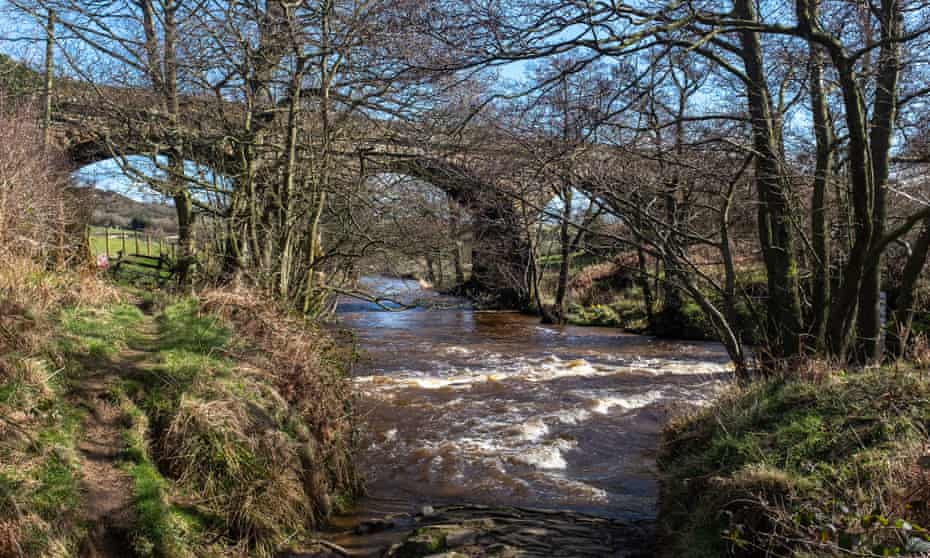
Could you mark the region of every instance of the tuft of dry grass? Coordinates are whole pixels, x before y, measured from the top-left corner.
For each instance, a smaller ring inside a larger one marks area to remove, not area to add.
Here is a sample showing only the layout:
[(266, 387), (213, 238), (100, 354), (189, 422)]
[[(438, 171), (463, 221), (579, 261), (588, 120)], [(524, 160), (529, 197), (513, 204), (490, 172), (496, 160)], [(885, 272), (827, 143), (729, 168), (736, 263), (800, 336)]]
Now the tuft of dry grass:
[(687, 557), (744, 556), (848, 556), (896, 555), (930, 541), (930, 457), (927, 428), (930, 423), (930, 388), (919, 371), (900, 367), (854, 372), (837, 371), (827, 374), (821, 365), (812, 363), (795, 377), (777, 377), (733, 388), (713, 405), (669, 423), (659, 459), (662, 484), (660, 523), (667, 555)]
[(172, 422), (162, 441), (162, 447), (168, 450), (162, 457), (168, 465), (168, 473), (183, 487), (196, 487), (197, 496), (210, 515), (224, 517), (228, 527), (235, 538), (255, 543), (259, 555), (273, 554), (276, 544), (315, 514), (312, 504), (304, 495), (298, 446), (290, 441), (284, 432), (262, 420), (262, 413), (253, 412), (239, 400), (228, 395), (224, 399), (207, 399), (184, 395)]
[[(158, 366), (128, 389), (131, 397), (148, 416), (153, 461), (168, 481), (174, 509), (190, 511), (209, 535), (194, 537), (192, 548), (201, 549), (195, 539), (229, 541), (224, 551), (228, 555), (272, 556), (280, 544), (325, 522), (334, 509), (355, 496), (361, 488), (352, 460), (356, 439), (352, 409), (352, 393), (346, 374), (346, 355), (324, 331), (249, 291), (211, 290), (195, 298), (185, 298), (167, 305), (158, 317)], [(163, 537), (157, 532), (143, 535), (157, 549)]]
[[(348, 371), (342, 368), (353, 359), (316, 325), (309, 322), (255, 292), (246, 290), (211, 290), (202, 294), (200, 298), (203, 310), (221, 317), (232, 325), (237, 335), (246, 341), (237, 352), (237, 357), (252, 364), (256, 369), (270, 371), (270, 380), (302, 422), (313, 428), (313, 434), (324, 443), (323, 451), (327, 452), (327, 446), (340, 446), (348, 442), (345, 438), (351, 430), (352, 412), (352, 389), (347, 379)], [(338, 475), (340, 484), (354, 482), (351, 478)]]

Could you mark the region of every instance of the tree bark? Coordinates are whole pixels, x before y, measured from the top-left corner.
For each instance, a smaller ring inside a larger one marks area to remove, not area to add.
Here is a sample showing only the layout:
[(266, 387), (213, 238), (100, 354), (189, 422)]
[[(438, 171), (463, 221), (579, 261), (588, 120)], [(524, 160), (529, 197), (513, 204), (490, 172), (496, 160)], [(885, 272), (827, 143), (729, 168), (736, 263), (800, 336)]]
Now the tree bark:
[(176, 269), (176, 277), (179, 287), (183, 289), (191, 287), (192, 281), (192, 274), (195, 261), (193, 237), (193, 227), (194, 221), (190, 194), (187, 190), (182, 188), (171, 195), (175, 206), (178, 223), (178, 247)]
[[(889, 174), (890, 149), (897, 111), (897, 93), (900, 68), (900, 46), (898, 42), (902, 26), (900, 11), (896, 0), (882, 0), (881, 45), (879, 60), (879, 70), (870, 133), (870, 143), (873, 178), (872, 205), (872, 252), (883, 236), (887, 212), (886, 205), (886, 193)], [(882, 358), (882, 341), (884, 326), (880, 321), (880, 311), (879, 307), (882, 278), (882, 250), (877, 250), (878, 256), (869, 262), (864, 273), (862, 288), (859, 297), (858, 333), (860, 358), (866, 362), (879, 362)]]
[(894, 341), (891, 347), (898, 357), (903, 355), (907, 347), (913, 321), (916, 286), (925, 265), (930, 247), (930, 219), (926, 219), (922, 229), (912, 248), (909, 256), (906, 262), (895, 303), (895, 309), (893, 315), (893, 322), (894, 326), (891, 330)]
[(814, 256), (814, 268), (812, 290), (812, 321), (811, 332), (814, 348), (819, 351), (825, 350), (827, 316), (830, 303), (831, 289), (831, 271), (828, 202), (828, 189), (833, 161), (834, 133), (824, 89), (823, 76), (823, 57), (818, 46), (810, 44), (811, 74), (810, 78), (812, 110), (816, 143), (816, 163), (811, 204), (812, 208), (812, 241)]
[[(760, 40), (757, 32), (745, 30), (740, 32), (741, 54), (748, 79), (747, 94), (752, 125), (753, 145), (756, 153), (755, 180), (758, 198), (758, 226), (768, 281), (768, 331), (772, 338), (774, 356), (791, 357), (799, 354), (802, 323), (796, 250), (786, 186), (780, 162), (781, 148), (778, 144), (779, 134), (772, 110), (770, 93), (766, 81)], [(753, 0), (736, 0), (734, 6), (736, 15), (747, 21), (758, 21)]]
[(563, 204), (563, 208), (559, 226), (560, 251), (561, 259), (559, 267), (559, 274), (554, 304), (553, 314), (557, 324), (564, 324), (566, 320), (565, 302), (570, 271), (572, 251), (572, 243), (570, 227), (573, 204), (573, 193), (570, 186), (563, 186), (560, 198)]

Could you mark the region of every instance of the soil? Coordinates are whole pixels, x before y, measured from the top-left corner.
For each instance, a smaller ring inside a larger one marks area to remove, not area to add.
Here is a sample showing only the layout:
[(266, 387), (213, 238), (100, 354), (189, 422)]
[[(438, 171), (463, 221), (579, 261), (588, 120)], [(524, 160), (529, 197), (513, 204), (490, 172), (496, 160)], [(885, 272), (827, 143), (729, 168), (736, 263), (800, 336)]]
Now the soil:
[(132, 480), (122, 465), (122, 455), (125, 448), (124, 432), (129, 425), (128, 420), (113, 397), (113, 390), (122, 378), (135, 374), (151, 360), (153, 354), (145, 348), (145, 337), (154, 338), (154, 323), (148, 315), (142, 331), (143, 342), (125, 349), (112, 360), (84, 362), (85, 374), (69, 393), (68, 398), (75, 405), (86, 411), (83, 423), (83, 434), (77, 448), (80, 462), (82, 499), (81, 518), (89, 529), (80, 551), (80, 558), (115, 558), (133, 555), (127, 535), (134, 522), (132, 507)]

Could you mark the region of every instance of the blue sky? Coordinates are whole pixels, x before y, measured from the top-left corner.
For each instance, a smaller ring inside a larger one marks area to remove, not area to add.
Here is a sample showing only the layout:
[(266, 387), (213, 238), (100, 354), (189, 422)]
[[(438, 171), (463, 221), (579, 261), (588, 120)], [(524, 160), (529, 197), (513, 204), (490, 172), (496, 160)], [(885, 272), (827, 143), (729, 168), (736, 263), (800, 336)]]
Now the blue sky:
[[(145, 185), (136, 183), (123, 172), (116, 160), (109, 159), (88, 165), (76, 171), (73, 175), (78, 182), (85, 184), (92, 185), (98, 189), (117, 192), (137, 201), (148, 203), (168, 203), (164, 196), (154, 192)], [(147, 159), (140, 157), (130, 157), (129, 159), (139, 168), (146, 168)]]

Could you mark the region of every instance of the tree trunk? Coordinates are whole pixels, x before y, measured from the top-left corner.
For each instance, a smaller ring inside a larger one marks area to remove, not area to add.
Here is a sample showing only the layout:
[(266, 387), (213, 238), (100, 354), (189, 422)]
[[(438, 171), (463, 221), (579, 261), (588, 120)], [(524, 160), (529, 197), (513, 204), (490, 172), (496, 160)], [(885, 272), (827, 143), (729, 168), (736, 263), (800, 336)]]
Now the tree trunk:
[(460, 238), (461, 233), (460, 228), (460, 224), (459, 209), (450, 197), (448, 201), (448, 205), (450, 220), (450, 234), (453, 240), (453, 248), (452, 253), (455, 276), (455, 285), (459, 286), (465, 283), (465, 274), (462, 260), (463, 252), (463, 244)]
[(195, 259), (194, 254), (193, 231), (193, 214), (190, 194), (186, 189), (182, 188), (173, 193), (172, 198), (175, 206), (178, 223), (178, 245), (176, 274), (179, 287), (183, 289), (189, 288), (192, 283), (192, 275)]
[(816, 163), (811, 204), (812, 208), (812, 241), (815, 260), (812, 289), (812, 321), (811, 332), (814, 347), (819, 351), (825, 350), (827, 317), (831, 294), (830, 243), (827, 198), (830, 175), (833, 163), (833, 151), (834, 133), (824, 90), (823, 75), (823, 58), (818, 46), (811, 44), (810, 48), (811, 66), (811, 98), (816, 144)]
[(930, 247), (930, 219), (926, 219), (922, 229), (912, 248), (909, 256), (906, 262), (895, 303), (895, 309), (893, 315), (893, 321), (894, 327), (890, 330), (894, 336), (890, 347), (897, 356), (903, 355), (907, 348), (913, 320), (916, 285), (924, 268)]
[[(786, 185), (780, 162), (781, 148), (778, 144), (779, 133), (774, 119), (758, 33), (751, 31), (741, 31), (740, 36), (742, 57), (748, 79), (747, 95), (752, 122), (753, 144), (756, 155), (755, 179), (758, 198), (758, 226), (768, 281), (768, 329), (774, 345), (771, 349), (777, 356), (790, 357), (799, 354), (802, 328), (797, 258)], [(737, 16), (748, 21), (757, 21), (754, 0), (736, 0), (734, 7)]]
[(854, 239), (842, 277), (842, 283), (831, 304), (827, 328), (827, 340), (829, 352), (842, 360), (846, 359), (865, 269), (867, 256), (873, 235), (872, 224), (873, 178), (864, 100), (851, 64), (846, 58), (834, 52), (833, 56), (843, 94), (847, 128), (849, 132), (849, 161), (854, 221)]
[(565, 300), (570, 272), (572, 249), (571, 242), (570, 225), (573, 203), (573, 194), (570, 187), (564, 187), (561, 198), (564, 206), (560, 222), (559, 234), (560, 238), (560, 252), (561, 258), (558, 281), (554, 304), (553, 314), (558, 324), (562, 324), (566, 322)]
[(877, 254), (877, 258), (870, 258), (864, 274), (859, 300), (858, 328), (861, 359), (866, 362), (879, 362), (882, 358), (882, 341), (884, 326), (880, 321), (880, 300), (882, 269), (882, 251), (874, 248), (882, 241), (886, 217), (886, 193), (889, 174), (890, 151), (897, 110), (897, 93), (900, 70), (900, 46), (898, 42), (902, 27), (900, 12), (896, 0), (881, 0), (882, 12), (881, 36), (883, 40), (879, 58), (879, 70), (870, 133), (870, 145), (872, 156), (873, 187), (872, 210), (872, 245), (869, 250)]
[(295, 225), (297, 218), (295, 214), (295, 177), (297, 166), (297, 148), (300, 110), (302, 73), (299, 66), (293, 77), (290, 85), (287, 127), (286, 156), (283, 182), (279, 196), (279, 213), (278, 220), (281, 227), (281, 237), (280, 256), (278, 274), (278, 294), (284, 300), (288, 300), (291, 289), (291, 281), (295, 266)]

